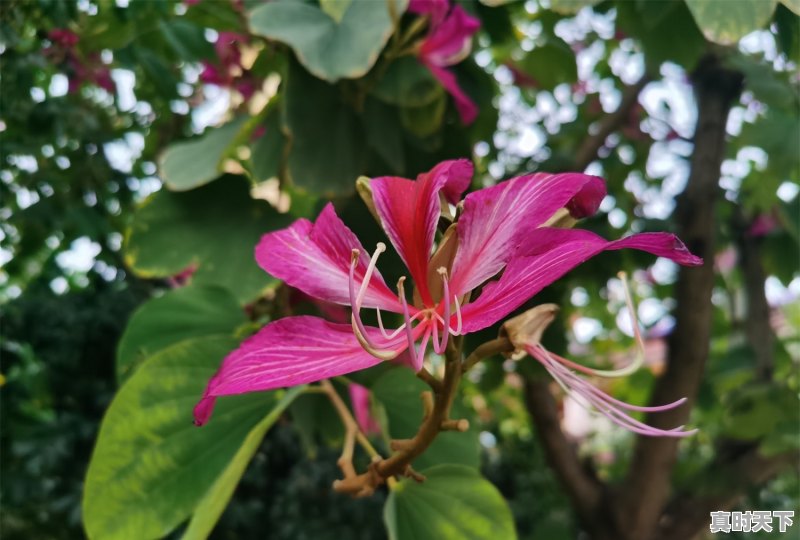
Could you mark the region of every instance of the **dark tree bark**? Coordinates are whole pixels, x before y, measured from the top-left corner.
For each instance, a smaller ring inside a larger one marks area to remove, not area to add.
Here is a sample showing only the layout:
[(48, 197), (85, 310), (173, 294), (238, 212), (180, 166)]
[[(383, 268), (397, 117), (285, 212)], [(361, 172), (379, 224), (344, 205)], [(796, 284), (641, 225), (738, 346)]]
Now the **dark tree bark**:
[[(690, 174), (686, 189), (678, 200), (675, 215), (678, 235), (686, 244), (691, 252), (702, 257), (705, 263), (699, 267), (681, 268), (676, 286), (675, 328), (669, 339), (668, 361), (665, 373), (656, 383), (651, 402), (655, 404), (670, 403), (685, 396), (688, 403), (679, 408), (649, 416), (648, 423), (658, 428), (667, 429), (686, 423), (699, 388), (708, 354), (712, 328), (712, 310), (711, 295), (714, 283), (714, 263), (716, 228), (716, 205), (721, 193), (719, 185), (720, 168), (725, 154), (726, 123), (732, 102), (740, 93), (743, 79), (741, 74), (724, 68), (717, 57), (710, 55), (702, 60), (692, 77), (698, 112)], [(658, 438), (638, 437), (629, 471), (621, 487), (616, 507), (618, 520), (626, 525), (619, 538), (635, 540), (652, 538), (670, 492), (670, 478), (676, 455), (678, 440), (674, 438)]]

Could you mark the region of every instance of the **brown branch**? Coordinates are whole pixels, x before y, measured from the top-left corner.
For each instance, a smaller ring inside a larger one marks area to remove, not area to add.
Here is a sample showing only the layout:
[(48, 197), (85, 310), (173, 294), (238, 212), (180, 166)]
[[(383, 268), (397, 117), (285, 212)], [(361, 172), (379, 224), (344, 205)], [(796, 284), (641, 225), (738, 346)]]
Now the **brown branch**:
[(504, 337), (500, 337), (490, 341), (486, 342), (478, 347), (468, 356), (463, 365), (463, 372), (467, 372), (478, 363), (483, 360), (497, 354), (508, 353), (513, 351), (514, 347), (510, 340)]
[[(691, 538), (708, 527), (711, 511), (729, 510), (735, 506), (749, 488), (762, 484), (770, 479), (789, 466), (799, 467), (800, 455), (796, 452), (790, 452), (768, 457), (758, 454), (758, 444), (752, 444), (747, 450), (727, 459), (717, 459), (697, 478), (691, 482), (692, 486), (706, 487), (706, 493), (694, 494), (677, 494), (667, 506), (653, 540), (674, 540)], [(711, 485), (716, 485), (715, 489), (708, 488)]]
[(424, 418), (418, 431), (412, 439), (402, 440), (393, 440), (390, 445), (394, 453), (388, 458), (374, 460), (366, 473), (347, 477), (334, 483), (334, 490), (357, 496), (372, 491), (387, 480), (395, 476), (409, 476), (418, 480), (425, 479), (411, 468), (412, 462), (427, 449), (441, 431), (469, 427), (460, 421), (451, 422), (449, 417), (450, 411), (462, 373), (461, 356), (461, 339), (453, 339), (448, 344), (445, 354), (445, 373), (439, 390), (434, 390), (432, 394), (434, 404), (430, 405), (431, 392), (423, 393), (423, 403), (427, 404)]
[[(711, 293), (714, 283), (715, 209), (720, 193), (718, 182), (725, 146), (726, 123), (731, 104), (741, 91), (742, 75), (725, 69), (718, 58), (710, 55), (702, 60), (693, 75), (698, 109), (698, 119), (694, 138), (695, 146), (691, 163), (691, 172), (685, 192), (679, 198), (675, 214), (679, 235), (693, 253), (702, 257), (705, 262), (701, 267), (681, 268), (676, 287), (675, 329), (670, 337), (667, 367), (663, 376), (657, 381), (652, 398), (654, 404), (669, 403), (686, 396), (690, 403), (676, 409), (649, 415), (648, 423), (656, 428), (667, 429), (686, 423), (700, 384), (709, 350), (712, 315)], [(677, 440), (673, 438), (638, 437), (632, 461), (615, 506), (616, 519), (625, 525), (622, 538), (639, 539), (651, 537), (669, 495), (671, 471), (676, 458)]]
[(618, 130), (628, 119), (632, 110), (637, 103), (639, 94), (650, 80), (649, 75), (644, 75), (640, 80), (623, 90), (621, 102), (617, 110), (603, 117), (597, 125), (597, 131), (584, 140), (577, 152), (573, 169), (583, 171), (596, 158), (599, 150), (604, 144), (609, 135)]
[(766, 278), (765, 272), (761, 261), (761, 240), (749, 234), (748, 231), (752, 222), (744, 217), (741, 207), (736, 209), (734, 228), (738, 234), (737, 241), (741, 258), (741, 268), (744, 280), (744, 287), (747, 304), (744, 326), (748, 342), (755, 355), (756, 370), (758, 377), (764, 380), (771, 380), (774, 362), (774, 352), (775, 336), (770, 324), (770, 308), (766, 298), (764, 285)]
[(526, 376), (524, 384), (524, 394), (526, 407), (536, 428), (536, 434), (544, 448), (547, 459), (566, 491), (579, 517), (584, 524), (592, 523), (595, 519), (603, 491), (602, 483), (586, 472), (581, 464), (573, 444), (568, 441), (561, 428), (556, 404), (546, 381)]

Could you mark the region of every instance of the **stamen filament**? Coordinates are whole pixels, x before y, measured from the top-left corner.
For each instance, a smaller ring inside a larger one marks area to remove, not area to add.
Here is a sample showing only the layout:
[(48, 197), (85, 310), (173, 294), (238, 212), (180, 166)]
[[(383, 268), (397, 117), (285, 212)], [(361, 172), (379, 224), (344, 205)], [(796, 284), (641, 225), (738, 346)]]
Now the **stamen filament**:
[(398, 280), (397, 286), (399, 299), (403, 308), (404, 324), (407, 336), (409, 353), (411, 357), (412, 364), (418, 372), (419, 369), (418, 364), (421, 368), (422, 362), (418, 362), (416, 351), (414, 345), (414, 338), (411, 326), (411, 319), (404, 289), (405, 275)]
[(447, 345), (450, 332), (450, 294), (446, 268), (441, 267), (436, 270), (442, 278), (443, 288), (443, 293), (444, 311), (442, 325), (443, 323), (441, 341), (437, 341), (438, 325), (434, 320), (433, 324), (434, 340), (433, 345), (434, 351), (438, 354), (443, 354)]
[(628, 415), (623, 409), (644, 412), (659, 412), (675, 408), (685, 402), (685, 398), (666, 405), (651, 407), (637, 406), (625, 403), (612, 397), (583, 379), (568, 369), (557, 355), (552, 355), (540, 345), (529, 347), (528, 352), (543, 364), (546, 369), (567, 394), (571, 396), (584, 407), (592, 407), (616, 424), (636, 433), (644, 435), (653, 436), (685, 437), (694, 434), (698, 430), (683, 431), (683, 426), (667, 430), (658, 429), (648, 425)]

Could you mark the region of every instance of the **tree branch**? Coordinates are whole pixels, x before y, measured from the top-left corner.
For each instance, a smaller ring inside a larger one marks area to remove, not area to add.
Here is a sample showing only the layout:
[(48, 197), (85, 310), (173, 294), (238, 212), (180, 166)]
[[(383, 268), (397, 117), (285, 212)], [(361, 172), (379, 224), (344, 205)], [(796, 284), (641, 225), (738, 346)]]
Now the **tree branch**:
[(755, 355), (756, 370), (759, 378), (763, 380), (771, 380), (774, 362), (774, 352), (775, 336), (770, 325), (770, 308), (765, 295), (765, 282), (766, 278), (763, 266), (761, 262), (761, 240), (747, 233), (752, 222), (744, 217), (742, 209), (737, 207), (734, 227), (738, 234), (738, 242), (747, 306), (744, 326), (747, 339)]
[(597, 479), (587, 473), (582, 466), (573, 444), (568, 441), (561, 428), (556, 404), (546, 381), (526, 376), (524, 384), (525, 404), (536, 428), (536, 434), (544, 448), (547, 459), (566, 491), (582, 522), (588, 525), (595, 520), (603, 491), (603, 486)]
[[(675, 328), (669, 340), (668, 364), (664, 374), (657, 382), (652, 397), (652, 404), (669, 403), (683, 397), (688, 397), (688, 405), (649, 416), (648, 423), (657, 428), (665, 429), (686, 423), (700, 384), (709, 350), (712, 315), (711, 294), (714, 282), (715, 209), (720, 193), (718, 181), (725, 150), (726, 123), (731, 104), (741, 91), (742, 74), (725, 69), (718, 58), (709, 54), (700, 63), (693, 75), (698, 111), (690, 175), (686, 189), (679, 199), (675, 213), (679, 235), (693, 253), (702, 257), (706, 263), (700, 267), (680, 269), (676, 290)], [(676, 456), (677, 438), (638, 437), (630, 467), (615, 505), (615, 514), (620, 523), (625, 523), (624, 538), (639, 539), (652, 537), (670, 490), (670, 475)]]
[(619, 129), (628, 119), (631, 111), (638, 101), (639, 94), (650, 80), (649, 76), (645, 74), (639, 81), (623, 90), (622, 99), (617, 110), (601, 119), (597, 126), (597, 132), (585, 139), (579, 148), (575, 157), (574, 170), (583, 171), (597, 156), (598, 150), (604, 145), (608, 136)]

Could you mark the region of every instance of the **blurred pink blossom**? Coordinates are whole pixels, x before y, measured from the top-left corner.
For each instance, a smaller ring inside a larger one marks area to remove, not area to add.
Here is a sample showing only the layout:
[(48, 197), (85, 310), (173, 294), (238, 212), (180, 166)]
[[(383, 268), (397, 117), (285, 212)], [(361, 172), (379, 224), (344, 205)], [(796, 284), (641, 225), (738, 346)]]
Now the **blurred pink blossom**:
[(349, 392), (352, 406), (355, 418), (362, 432), (367, 435), (378, 434), (382, 433), (380, 425), (372, 414), (370, 400), (370, 392), (366, 387), (353, 383), (349, 385)]

